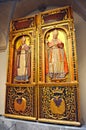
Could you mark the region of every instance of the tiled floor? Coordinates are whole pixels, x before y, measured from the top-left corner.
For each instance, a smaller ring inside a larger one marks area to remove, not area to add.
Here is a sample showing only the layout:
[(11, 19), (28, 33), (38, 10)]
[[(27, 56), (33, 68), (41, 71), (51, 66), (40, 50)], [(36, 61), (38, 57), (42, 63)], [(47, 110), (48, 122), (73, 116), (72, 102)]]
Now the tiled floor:
[(18, 120), (17, 119), (5, 118), (4, 116), (0, 116), (0, 130), (86, 130), (86, 125), (85, 125), (78, 127), (69, 126), (63, 125), (50, 124), (46, 123), (42, 123), (30, 121)]

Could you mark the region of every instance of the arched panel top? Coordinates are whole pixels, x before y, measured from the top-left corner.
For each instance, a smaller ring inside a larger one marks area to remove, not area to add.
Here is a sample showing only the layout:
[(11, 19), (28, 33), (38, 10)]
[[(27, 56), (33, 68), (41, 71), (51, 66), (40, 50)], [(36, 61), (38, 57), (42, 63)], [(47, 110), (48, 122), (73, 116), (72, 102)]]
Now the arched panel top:
[[(69, 31), (64, 27), (56, 27), (52, 28), (51, 30), (51, 28), (45, 31), (44, 38), (45, 39), (50, 37), (48, 36), (51, 35), (51, 38), (54, 31), (55, 29), (58, 33), (58, 39), (59, 37), (62, 41), (64, 38), (63, 39), (64, 35), (63, 37), (64, 33), (68, 38)], [(45, 37), (46, 37), (47, 38), (45, 38)]]
[(30, 45), (31, 43), (31, 35), (29, 34), (19, 34), (15, 36), (12, 41), (12, 45), (17, 47), (16, 48), (16, 49), (20, 48), (18, 47), (21, 46), (22, 42), (26, 42), (27, 45)]

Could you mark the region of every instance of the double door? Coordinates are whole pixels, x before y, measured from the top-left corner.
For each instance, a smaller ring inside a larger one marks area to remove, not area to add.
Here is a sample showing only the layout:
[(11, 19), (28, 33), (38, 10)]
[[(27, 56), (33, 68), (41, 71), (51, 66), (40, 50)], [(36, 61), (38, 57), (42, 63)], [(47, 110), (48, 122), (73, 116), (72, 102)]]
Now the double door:
[(36, 14), (35, 15), (13, 20), (10, 24), (9, 46), (9, 50), (8, 67), (7, 72), (6, 95), (6, 99), (5, 116), (15, 118), (30, 120), (37, 120), (40, 122), (48, 122), (62, 124), (74, 125), (79, 126), (80, 124), (80, 114), (79, 95), (79, 91), (78, 76), (77, 67), (76, 44), (73, 19), (71, 7), (64, 7), (50, 10)]

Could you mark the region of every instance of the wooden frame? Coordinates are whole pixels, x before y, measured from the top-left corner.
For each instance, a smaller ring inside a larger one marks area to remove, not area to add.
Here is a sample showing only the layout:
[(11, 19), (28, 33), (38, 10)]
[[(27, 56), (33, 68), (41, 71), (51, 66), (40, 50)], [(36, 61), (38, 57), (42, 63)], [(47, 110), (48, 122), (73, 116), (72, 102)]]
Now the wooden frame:
[[(9, 55), (7, 75), (7, 82), (6, 84), (7, 88), (6, 95), (7, 93), (6, 101), (6, 105), (5, 116), (22, 119), (35, 120), (42, 122), (47, 122), (61, 124), (75, 125), (78, 126), (80, 125), (80, 109), (79, 90), (77, 61), (76, 48), (76, 43), (75, 36), (73, 19), (71, 7), (67, 6), (68, 7), (58, 8), (53, 10), (49, 10), (38, 14), (34, 16), (28, 17), (22, 19), (18, 19), (11, 22), (10, 31)], [(23, 52), (23, 56), (19, 49), (22, 48), (21, 46), (24, 41), (26, 42), (26, 51)], [(26, 108), (33, 110), (32, 113), (26, 113)], [(26, 60), (22, 63), (24, 64), (22, 71), (20, 70), (22, 61)], [(27, 49), (29, 58), (26, 62), (27, 53)], [(13, 95), (12, 104), (10, 100)], [(21, 56), (23, 60), (22, 59), (20, 63)], [(24, 70), (27, 73), (23, 73)], [(25, 90), (26, 94), (23, 94)], [(18, 62), (16, 61), (18, 57)], [(16, 63), (18, 64), (16, 68)], [(26, 79), (23, 77), (26, 76)], [(31, 99), (31, 102), (28, 100)], [(30, 106), (28, 105), (30, 102)], [(29, 70), (29, 74), (28, 71), (26, 71)], [(17, 71), (17, 73), (14, 72)]]
[[(37, 65), (35, 53), (36, 53), (36, 42), (37, 44), (36, 37), (36, 32), (35, 19), (33, 15), (32, 17), (23, 19), (15, 20), (11, 22), (10, 27), (9, 53), (8, 64), (7, 76), (7, 80), (6, 87), (7, 85), (6, 91), (7, 95), (6, 102), (5, 116), (10, 117), (17, 118), (21, 119), (20, 118), (31, 120), (36, 120), (37, 116), (37, 97), (36, 95), (37, 91), (36, 82)], [(22, 68), (22, 70), (20, 70), (21, 66), (20, 61), (23, 65), (23, 67), (27, 68), (27, 70)], [(25, 60), (25, 62), (23, 63), (21, 62)], [(22, 51), (25, 49), (26, 49), (26, 51)], [(22, 57), (23, 53), (25, 55)], [(13, 102), (10, 102), (10, 98), (11, 100)], [(26, 73), (21, 73), (24, 72)], [(23, 43), (24, 42), (26, 43)]]

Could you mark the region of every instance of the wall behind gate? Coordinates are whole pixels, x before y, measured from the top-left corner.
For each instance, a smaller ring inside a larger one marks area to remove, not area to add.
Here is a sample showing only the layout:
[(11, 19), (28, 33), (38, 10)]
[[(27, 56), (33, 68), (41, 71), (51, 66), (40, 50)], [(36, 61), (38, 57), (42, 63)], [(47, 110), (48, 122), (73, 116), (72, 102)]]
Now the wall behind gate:
[[(85, 84), (86, 78), (86, 21), (85, 21), (79, 16), (74, 12), (74, 20), (75, 28), (77, 48), (78, 65), (79, 79), (80, 93), (80, 97), (81, 113), (81, 118), (83, 122), (83, 124), (86, 124), (86, 100), (85, 102), (86, 96), (86, 82)], [(7, 63), (8, 53), (8, 49), (4, 50), (6, 51), (0, 53), (0, 114), (2, 115), (4, 114), (5, 106), (5, 96), (6, 88), (5, 83), (6, 83), (7, 67)]]

